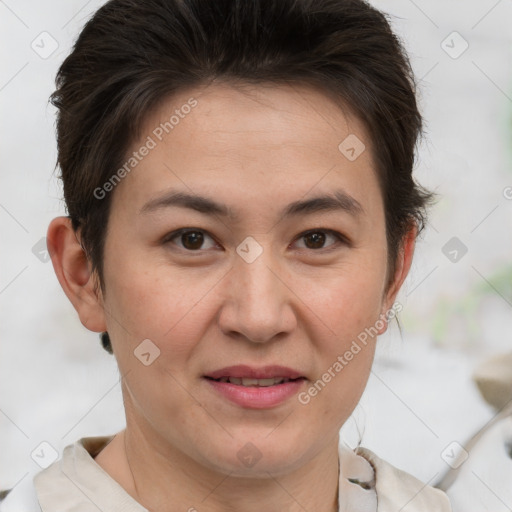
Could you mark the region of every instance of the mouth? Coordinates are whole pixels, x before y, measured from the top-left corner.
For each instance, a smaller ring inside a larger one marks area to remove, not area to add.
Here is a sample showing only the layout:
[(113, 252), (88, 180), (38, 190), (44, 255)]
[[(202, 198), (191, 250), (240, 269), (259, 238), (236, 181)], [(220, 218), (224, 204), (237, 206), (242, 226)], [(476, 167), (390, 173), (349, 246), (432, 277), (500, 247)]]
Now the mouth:
[(217, 397), (221, 397), (241, 407), (251, 409), (265, 409), (275, 407), (285, 402), (299, 391), (307, 379), (301, 372), (281, 366), (268, 366), (261, 368), (254, 368), (243, 365), (238, 365), (225, 368), (211, 372), (203, 376)]
[(205, 375), (205, 378), (218, 382), (225, 383), (229, 383), (240, 386), (249, 387), (268, 387), (290, 382), (304, 379), (304, 377), (301, 377), (294, 379), (283, 377), (276, 377), (260, 379), (250, 378), (241, 378), (228, 376), (214, 379)]

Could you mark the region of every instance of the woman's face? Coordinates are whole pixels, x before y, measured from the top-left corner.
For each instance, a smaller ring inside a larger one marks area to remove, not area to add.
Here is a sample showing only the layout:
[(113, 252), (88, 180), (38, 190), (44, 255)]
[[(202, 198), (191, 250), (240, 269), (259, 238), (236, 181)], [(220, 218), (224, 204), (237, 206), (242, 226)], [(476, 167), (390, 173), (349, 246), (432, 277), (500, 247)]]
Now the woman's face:
[(337, 441), (338, 430), (355, 408), (366, 385), (374, 354), (375, 338), (361, 334), (376, 325), (382, 333), (382, 316), (395, 298), (385, 294), (387, 257), (383, 203), (367, 134), (356, 118), (348, 117), (325, 96), (309, 87), (253, 87), (244, 92), (218, 84), (176, 95), (151, 114), (127, 157), (126, 175), (109, 193), (113, 194), (104, 255), (105, 319), (123, 380), (128, 429), (138, 429), (163, 453), (173, 453), (222, 473), (252, 474), (285, 473), (301, 466)]

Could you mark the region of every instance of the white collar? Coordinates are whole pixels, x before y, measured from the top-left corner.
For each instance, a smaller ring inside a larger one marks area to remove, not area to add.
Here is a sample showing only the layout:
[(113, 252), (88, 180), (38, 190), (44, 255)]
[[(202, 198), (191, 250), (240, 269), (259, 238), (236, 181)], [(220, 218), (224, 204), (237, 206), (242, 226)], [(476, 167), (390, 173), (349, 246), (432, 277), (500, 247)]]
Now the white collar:
[[(18, 485), (0, 506), (0, 511), (11, 512), (52, 512), (56, 510), (72, 510), (76, 512), (90, 511), (92, 502), (101, 510), (112, 512), (148, 512), (137, 502), (107, 473), (94, 460), (94, 456), (115, 436), (100, 436), (83, 438), (64, 449), (62, 458), (34, 477), (35, 490), (28, 478), (30, 489), (25, 485)], [(433, 510), (437, 512), (452, 512), (447, 496), (441, 491), (424, 484), (413, 476), (396, 468), (378, 457), (367, 448), (359, 448), (354, 451), (344, 443), (340, 441), (339, 450), (340, 474), (338, 498), (340, 512), (356, 510), (360, 512), (429, 512)], [(40, 509), (36, 499), (36, 491), (40, 505)]]

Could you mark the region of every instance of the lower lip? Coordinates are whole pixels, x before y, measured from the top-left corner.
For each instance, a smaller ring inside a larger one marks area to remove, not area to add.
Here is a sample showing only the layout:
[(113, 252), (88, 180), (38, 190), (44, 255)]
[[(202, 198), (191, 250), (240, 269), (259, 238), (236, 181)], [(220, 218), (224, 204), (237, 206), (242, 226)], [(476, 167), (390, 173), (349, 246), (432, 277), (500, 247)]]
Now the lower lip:
[(226, 382), (221, 382), (210, 379), (205, 379), (213, 388), (213, 389), (232, 402), (242, 407), (253, 409), (262, 409), (271, 408), (279, 405), (297, 393), (304, 383), (306, 379), (300, 379), (266, 387), (248, 386), (238, 385)]

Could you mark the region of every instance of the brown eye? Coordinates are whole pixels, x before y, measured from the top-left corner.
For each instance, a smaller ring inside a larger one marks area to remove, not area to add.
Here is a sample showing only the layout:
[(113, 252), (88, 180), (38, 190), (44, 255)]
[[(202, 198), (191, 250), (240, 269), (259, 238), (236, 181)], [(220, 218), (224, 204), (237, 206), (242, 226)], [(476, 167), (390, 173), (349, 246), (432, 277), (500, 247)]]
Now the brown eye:
[(193, 250), (200, 249), (203, 243), (204, 237), (202, 233), (198, 231), (192, 231), (181, 234), (181, 239), (183, 246), (187, 249)]
[[(314, 250), (325, 249), (329, 249), (335, 246), (339, 243), (347, 244), (348, 243), (345, 237), (339, 233), (335, 231), (331, 230), (315, 230), (304, 233), (298, 237), (298, 240), (304, 240), (304, 248)], [(331, 243), (326, 246), (324, 245), (329, 238), (334, 239), (334, 243)]]
[(313, 233), (309, 233), (305, 235), (304, 236), (304, 240), (306, 240), (306, 246), (311, 249), (316, 249), (320, 248), (324, 245), (326, 237), (324, 232), (313, 232)]
[[(173, 233), (165, 239), (164, 243), (171, 243), (171, 242), (179, 247), (188, 251), (196, 251), (208, 249), (203, 246), (206, 240), (211, 240), (211, 247), (216, 245), (212, 238), (202, 230), (192, 229), (183, 229)], [(179, 241), (180, 243), (175, 242), (175, 240)]]

